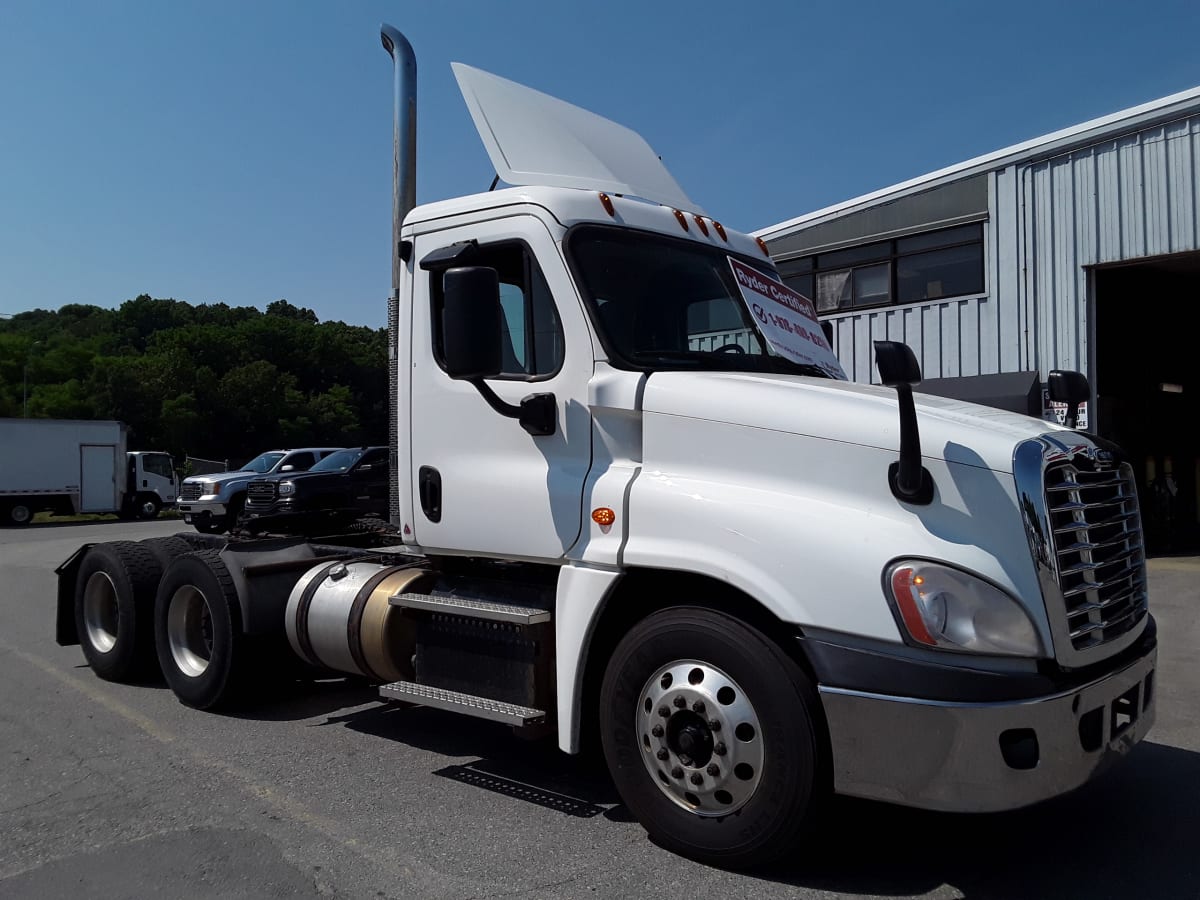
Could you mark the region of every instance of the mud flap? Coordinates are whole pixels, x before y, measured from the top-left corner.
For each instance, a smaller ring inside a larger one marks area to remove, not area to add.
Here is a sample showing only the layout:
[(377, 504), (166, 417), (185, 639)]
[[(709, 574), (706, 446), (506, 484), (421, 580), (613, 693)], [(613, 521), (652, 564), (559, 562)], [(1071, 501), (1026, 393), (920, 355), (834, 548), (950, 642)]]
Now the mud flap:
[(89, 543), (83, 545), (54, 571), (58, 577), (57, 590), (57, 605), (55, 635), (56, 642), (61, 646), (77, 645), (80, 643), (77, 631), (74, 611), (75, 587), (79, 569), (84, 557), (93, 544)]

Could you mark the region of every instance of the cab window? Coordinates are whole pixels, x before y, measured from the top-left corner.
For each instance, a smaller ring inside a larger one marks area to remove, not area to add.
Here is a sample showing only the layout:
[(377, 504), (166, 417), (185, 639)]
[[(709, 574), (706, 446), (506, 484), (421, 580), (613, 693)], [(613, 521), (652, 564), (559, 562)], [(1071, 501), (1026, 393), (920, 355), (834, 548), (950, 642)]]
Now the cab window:
[[(494, 268), (498, 275), (502, 322), (502, 364), (500, 378), (529, 379), (551, 376), (560, 369), (564, 358), (564, 340), (562, 328), (549, 287), (531, 251), (519, 241), (480, 246), (471, 254), (467, 265)], [(443, 304), (442, 278), (444, 271), (430, 271), (431, 319), (434, 355), (441, 366), (444, 360), (441, 325)]]

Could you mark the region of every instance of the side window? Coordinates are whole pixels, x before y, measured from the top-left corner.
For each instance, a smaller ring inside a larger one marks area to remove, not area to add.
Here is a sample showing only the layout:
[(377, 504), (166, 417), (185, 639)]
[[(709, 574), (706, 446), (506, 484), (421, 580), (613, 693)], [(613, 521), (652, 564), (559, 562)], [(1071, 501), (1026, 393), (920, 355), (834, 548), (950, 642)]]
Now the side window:
[[(564, 339), (560, 320), (548, 285), (531, 251), (521, 242), (507, 242), (480, 247), (470, 258), (469, 265), (493, 268), (497, 271), (502, 315), (502, 369), (499, 377), (520, 379), (552, 375), (561, 367), (564, 357)], [(430, 289), (434, 356), (440, 363), (443, 359), (441, 326), (442, 304), (442, 271), (430, 272)]]
[(161, 476), (168, 479), (173, 478), (173, 470), (171, 458), (168, 456), (157, 454), (155, 455), (146, 455), (142, 457), (143, 469), (146, 473)]
[(287, 459), (287, 463), (293, 466), (295, 471), (305, 471), (312, 467), (315, 462), (312, 452), (295, 453)]

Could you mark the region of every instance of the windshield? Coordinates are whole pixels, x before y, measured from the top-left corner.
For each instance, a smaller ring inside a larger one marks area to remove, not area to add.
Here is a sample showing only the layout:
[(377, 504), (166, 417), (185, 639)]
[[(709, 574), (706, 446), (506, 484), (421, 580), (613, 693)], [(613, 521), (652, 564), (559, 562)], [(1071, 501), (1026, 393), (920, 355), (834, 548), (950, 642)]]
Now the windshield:
[[(791, 362), (770, 349), (745, 304), (731, 272), (728, 252), (689, 241), (598, 226), (575, 229), (569, 240), (570, 260), (612, 362), (640, 369), (709, 369), (772, 372), (826, 376), (818, 367)], [(776, 279), (773, 267), (764, 261), (738, 257), (742, 261)]]
[(279, 452), (265, 452), (248, 463), (239, 471), (249, 471), (261, 474), (269, 472), (283, 457), (285, 453)]
[(308, 471), (313, 472), (325, 471), (330, 472), (345, 472), (359, 460), (365, 451), (361, 448), (341, 450), (331, 454), (311, 467)]

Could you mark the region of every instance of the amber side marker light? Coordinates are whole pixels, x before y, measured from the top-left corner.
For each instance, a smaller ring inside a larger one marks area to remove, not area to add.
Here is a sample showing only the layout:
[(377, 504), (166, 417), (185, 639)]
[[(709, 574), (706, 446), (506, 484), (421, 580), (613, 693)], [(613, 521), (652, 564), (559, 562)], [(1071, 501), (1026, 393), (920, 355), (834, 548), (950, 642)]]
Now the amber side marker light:
[(686, 217), (680, 210), (674, 208), (673, 212), (675, 217), (685, 232), (689, 232), (689, 228)]
[(756, 237), (756, 241), (758, 246), (765, 256), (770, 257), (770, 254), (767, 246), (764, 240), (760, 237)]
[(709, 232), (707, 225), (703, 218), (698, 215), (694, 215), (694, 220), (703, 235), (708, 236)]
[(602, 526), (607, 526), (612, 525), (615, 521), (615, 513), (611, 508), (601, 507), (592, 511), (592, 519), (598, 524)]
[(721, 238), (724, 241), (728, 242), (727, 234), (721, 223), (715, 220), (713, 222), (713, 226), (717, 233)]
[(610, 216), (615, 218), (615, 208), (611, 198), (605, 193), (602, 192), (598, 195), (604, 209)]

